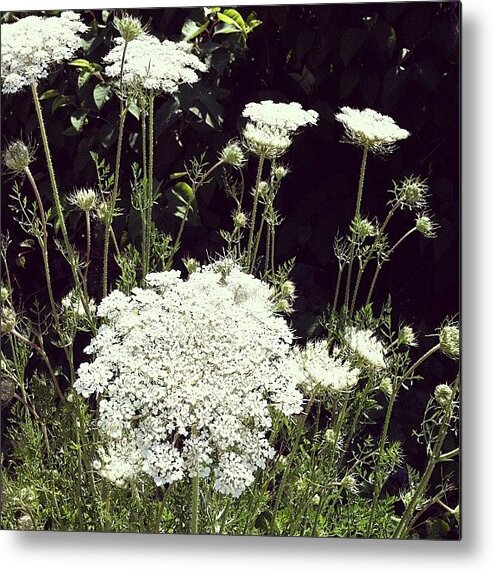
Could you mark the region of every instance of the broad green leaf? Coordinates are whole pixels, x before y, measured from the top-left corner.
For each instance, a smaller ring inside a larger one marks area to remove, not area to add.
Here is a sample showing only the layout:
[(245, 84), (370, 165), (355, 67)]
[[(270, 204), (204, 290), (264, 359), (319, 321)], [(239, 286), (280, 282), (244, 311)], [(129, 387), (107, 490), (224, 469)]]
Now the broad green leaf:
[(109, 98), (109, 94), (112, 88), (111, 84), (102, 83), (96, 86), (93, 91), (93, 98), (95, 103), (99, 110), (101, 110), (103, 106)]
[(77, 59), (70, 62), (69, 61), (69, 65), (91, 72), (95, 71), (94, 70), (94, 64), (85, 59)]
[(240, 30), (234, 25), (223, 23), (221, 23), (215, 27), (214, 31), (214, 35), (221, 34), (241, 33), (241, 30)]
[(341, 58), (344, 64), (347, 65), (360, 49), (367, 37), (367, 33), (366, 31), (354, 28), (350, 28), (342, 34), (340, 52)]
[(219, 13), (218, 12), (218, 16), (221, 20), (221, 16), (228, 19), (222, 20), (227, 23), (233, 24), (237, 25), (242, 32), (246, 34), (247, 30), (244, 19), (238, 11), (234, 9), (226, 9)]
[(182, 36), (182, 40), (186, 41), (190, 41), (194, 39), (204, 32), (207, 29), (209, 22), (207, 21), (201, 25), (191, 19), (187, 19), (184, 24), (181, 31)]
[(70, 118), (72, 126), (77, 132), (81, 131), (86, 121), (87, 112), (83, 110), (78, 109), (72, 114)]

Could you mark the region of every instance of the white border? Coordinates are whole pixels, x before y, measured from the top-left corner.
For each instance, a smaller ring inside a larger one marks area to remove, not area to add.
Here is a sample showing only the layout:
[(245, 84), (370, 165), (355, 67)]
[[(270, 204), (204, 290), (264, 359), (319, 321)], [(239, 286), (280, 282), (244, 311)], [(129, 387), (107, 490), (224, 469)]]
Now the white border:
[[(412, 572), (440, 569), (449, 572), (483, 571), (489, 569), (493, 560), (491, 532), (493, 486), (491, 416), (493, 401), (493, 379), (487, 375), (492, 342), (491, 284), (489, 270), (493, 262), (491, 239), (493, 231), (493, 183), (491, 175), (493, 128), (490, 109), (493, 90), (490, 80), (493, 71), (491, 50), (493, 3), (488, 0), (465, 0), (463, 4), (463, 252), (463, 407), (463, 542), (412, 542), (349, 540), (242, 538), (91, 534), (49, 533), (14, 533), (0, 530), (0, 562), (3, 570), (58, 571), (116, 570), (120, 572), (146, 570), (207, 570), (235, 572), (247, 567), (253, 570), (314, 572), (339, 569), (344, 571), (365, 570)], [(4, 0), (1, 11), (67, 8), (67, 9), (183, 6), (205, 4), (201, 1), (180, 3), (167, 0), (119, 1), (80, 0), (76, 3), (63, 0)], [(232, 3), (219, 1), (208, 5), (255, 5), (261, 2), (236, 0)], [(286, 4), (290, 2), (271, 0), (267, 4)]]

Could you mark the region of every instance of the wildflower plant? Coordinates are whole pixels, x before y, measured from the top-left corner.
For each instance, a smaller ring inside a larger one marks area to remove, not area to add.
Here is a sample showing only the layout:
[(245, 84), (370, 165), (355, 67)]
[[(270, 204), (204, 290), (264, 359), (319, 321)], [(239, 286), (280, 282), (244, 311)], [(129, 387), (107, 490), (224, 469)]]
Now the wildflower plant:
[[(207, 108), (212, 76), (226, 50), (218, 38), (225, 35), (238, 41), (225, 66), (246, 50), (250, 33), (263, 27), (255, 15), (219, 7), (203, 9), (203, 22), (186, 20), (180, 40), (154, 36), (149, 25), (130, 13), (111, 15), (97, 30), (86, 26), (81, 14), (63, 10), (59, 16), (24, 16), (2, 27), (2, 93), (10, 98), (30, 88), (46, 165), (36, 150), (36, 129), (27, 141), (17, 137), (3, 146), (2, 165), (10, 174), (8, 201), (14, 221), (25, 235), (25, 251), (41, 253), (43, 283), (29, 306), (18, 288), (12, 260), (23, 265), (6, 235), (1, 242), (1, 399), (13, 451), (2, 459), (5, 527), (24, 529), (94, 530), (410, 538), (416, 534), (418, 520), (431, 505), (458, 519), (459, 508), (450, 509), (447, 494), (456, 487), (436, 469), (459, 454), (452, 444), (458, 430), (459, 376), (436, 379), (415, 436), (426, 457), (422, 472), (408, 465), (407, 444), (394, 439), (395, 406), (421, 385), (427, 360), (446, 359), (453, 370), (461, 350), (458, 323), (447, 318), (430, 338), (392, 311), (391, 299), (378, 308), (379, 275), (404, 241), (434, 239), (440, 231), (431, 211), (432, 181), (415, 174), (393, 180), (383, 219), (368, 210), (364, 195), (366, 176), (374, 158), (404, 149), (412, 133), (375, 109), (342, 108), (334, 114), (336, 130), (362, 153), (359, 174), (355, 173), (355, 213), (333, 240), (337, 268), (333, 290), (322, 291), (324, 310), (301, 338), (299, 309), (308, 303), (295, 257), (279, 246), (279, 229), (290, 215), (282, 200), (283, 185), (299, 171), (290, 151), (301, 131), (328, 129), (322, 101), (310, 109), (297, 102), (240, 101), (240, 114), (228, 118), (240, 128), (224, 137), (201, 125), (175, 170), (160, 159), (170, 152), (155, 135), (176, 123), (176, 136), (193, 117), (182, 103), (193, 109), (189, 94), (195, 85), (199, 104)], [(95, 179), (61, 186), (48, 139), (39, 89), (52, 71), (71, 61), (103, 33), (111, 46), (100, 62), (93, 62), (92, 81), (99, 81), (119, 111), (108, 120), (115, 132), (116, 148), (114, 158), (80, 147)], [(56, 252), (70, 269), (68, 284), (58, 288), (60, 265), (55, 263)], [(215, 201), (222, 193), (229, 218), (225, 223)], [(68, 216), (79, 224), (81, 232), (68, 233)], [(396, 490), (394, 482), (404, 470), (409, 479)], [(136, 121), (140, 132), (129, 136), (130, 121)], [(48, 173), (49, 189), (40, 181), (43, 168)], [(394, 223), (399, 216), (408, 221), (404, 230)], [(204, 232), (214, 237), (202, 249)], [(200, 230), (192, 228), (203, 217)]]

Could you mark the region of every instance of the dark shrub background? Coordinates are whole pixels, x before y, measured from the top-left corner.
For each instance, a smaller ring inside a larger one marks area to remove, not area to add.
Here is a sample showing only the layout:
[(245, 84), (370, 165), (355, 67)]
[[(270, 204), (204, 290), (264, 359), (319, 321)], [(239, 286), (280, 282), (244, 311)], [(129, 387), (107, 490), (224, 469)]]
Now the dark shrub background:
[[(300, 338), (316, 334), (318, 320), (333, 295), (336, 267), (331, 244), (338, 229), (345, 232), (354, 208), (361, 150), (339, 142), (343, 133), (333, 114), (342, 106), (369, 107), (391, 116), (413, 135), (392, 154), (384, 158), (370, 157), (363, 200), (363, 213), (383, 219), (392, 181), (413, 174), (427, 178), (431, 193), (430, 206), (441, 227), (435, 240), (429, 240), (416, 233), (400, 247), (398, 254), (382, 271), (376, 295), (376, 310), (391, 295), (396, 327), (401, 320), (414, 325), (421, 333), (419, 353), (434, 345), (435, 339), (423, 336), (435, 332), (445, 316), (459, 313), (460, 125), (460, 5), (456, 2), (395, 2), (365, 4), (257, 6), (237, 8), (245, 19), (252, 10), (263, 23), (250, 34), (244, 50), (238, 33), (197, 38), (201, 49), (212, 54), (212, 70), (199, 85), (179, 91), (180, 116), (171, 114), (171, 101), (159, 98), (156, 109), (156, 176), (163, 192), (154, 216), (158, 227), (176, 230), (177, 222), (169, 207), (170, 174), (183, 170), (183, 162), (200, 153), (211, 163), (225, 142), (237, 136), (244, 104), (258, 100), (297, 101), (321, 114), (319, 124), (300, 133), (285, 160), (293, 167), (278, 196), (277, 205), (285, 219), (278, 234), (278, 262), (297, 257), (293, 277), (299, 290), (294, 325)], [(93, 90), (104, 91), (104, 77), (95, 72), (83, 86), (76, 66), (56, 70), (39, 89), (45, 95), (44, 112), (62, 194), (76, 187), (95, 184), (95, 170), (88, 151), (93, 149), (112, 164), (115, 157), (118, 102), (114, 95), (98, 106)], [(417, 447), (410, 428), (418, 426), (427, 397), (437, 383), (451, 381), (456, 365), (438, 356), (420, 370), (425, 379), (417, 389), (399, 399), (393, 422), (392, 437), (403, 440), (410, 464), (422, 468), (425, 459), (421, 447)], [(202, 190), (198, 202), (198, 217), (187, 226), (182, 252), (201, 259), (222, 249), (219, 228), (228, 226), (232, 204), (215, 180)], [(33, 296), (44, 296), (41, 257), (13, 221), (8, 202), (10, 181), (4, 176), (2, 222), (13, 238), (11, 256), (18, 301), (28, 308)], [(2, 98), (2, 141), (21, 135), (40, 139), (30, 93)], [(180, 39), (184, 21), (204, 22), (203, 9), (169, 8), (130, 11), (150, 23), (151, 32), (163, 38)], [(85, 22), (92, 28), (84, 59), (99, 63), (111, 45), (113, 11), (83, 11)], [(122, 171), (122, 203), (128, 213), (132, 161), (139, 160), (139, 122), (131, 116), (126, 125), (127, 148)], [(51, 244), (54, 284), (60, 296), (70, 288), (67, 266)], [(117, 220), (117, 236), (138, 243), (138, 220), (132, 215)], [(391, 244), (413, 225), (412, 214), (402, 211), (389, 229)], [(47, 201), (51, 196), (40, 149), (33, 170)], [(83, 240), (83, 221), (71, 213), (69, 228), (76, 243)], [(94, 293), (97, 297), (100, 261), (97, 254), (92, 267)], [(247, 171), (247, 184), (251, 185), (256, 165), (253, 157)], [(24, 14), (3, 13), (4, 23)], [(101, 238), (96, 228), (96, 245)]]

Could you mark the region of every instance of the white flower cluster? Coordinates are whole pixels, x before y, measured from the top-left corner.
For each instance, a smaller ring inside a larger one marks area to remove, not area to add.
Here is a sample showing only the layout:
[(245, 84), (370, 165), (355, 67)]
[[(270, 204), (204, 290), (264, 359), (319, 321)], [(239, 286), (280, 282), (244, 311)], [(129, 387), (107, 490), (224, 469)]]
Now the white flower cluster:
[(115, 78), (119, 78), (121, 73), (123, 53), (125, 49), (125, 60), (123, 66), (123, 83), (126, 88), (150, 90), (159, 93), (175, 93), (181, 84), (195, 84), (199, 79), (197, 72), (207, 72), (207, 67), (198, 57), (191, 53), (192, 45), (186, 42), (174, 42), (167, 40), (161, 41), (156, 37), (146, 33), (143, 33), (125, 46), (125, 40), (120, 37), (115, 39), (115, 45), (105, 57), (103, 61), (107, 64), (106, 75)]
[(368, 108), (363, 110), (354, 109), (349, 107), (343, 107), (339, 113), (335, 115), (336, 120), (343, 124), (348, 142), (367, 148), (375, 153), (388, 153), (393, 151), (397, 142), (407, 138), (411, 135), (407, 130), (400, 128), (391, 117), (381, 114), (374, 110)]
[(367, 365), (377, 369), (384, 369), (386, 366), (384, 346), (375, 336), (375, 334), (370, 330), (358, 330), (354, 328), (349, 328), (346, 332), (346, 341), (350, 349)]
[(283, 155), (291, 145), (293, 135), (303, 126), (316, 124), (318, 120), (318, 113), (313, 110), (304, 110), (299, 103), (294, 102), (288, 103), (275, 103), (269, 100), (258, 103), (254, 102), (247, 104), (242, 114), (248, 121), (243, 131), (243, 138), (249, 150), (259, 156), (263, 156), (272, 159)]
[(3, 24), (1, 30), (1, 64), (2, 94), (13, 94), (32, 84), (37, 84), (41, 80), (47, 77), (53, 66), (71, 58), (83, 42), (80, 34), (86, 31), (87, 27), (80, 21), (80, 15), (70, 11), (63, 11), (59, 17), (52, 17), (44, 18), (37, 16), (28, 16), (10, 24)]
[(330, 392), (338, 392), (349, 391), (357, 384), (360, 372), (358, 368), (353, 368), (346, 362), (329, 354), (326, 340), (316, 340), (307, 342), (305, 349), (293, 348), (292, 357), (293, 363), (289, 370), (296, 373), (297, 384), (309, 395), (318, 395)]
[[(135, 459), (135, 448), (139, 453), (139, 463), (134, 476), (141, 472), (149, 474), (157, 485), (174, 482), (186, 476), (213, 476), (217, 491), (237, 497), (253, 482), (255, 469), (262, 468), (274, 452), (265, 436), (271, 425), (270, 406), (288, 416), (301, 411), (302, 396), (288, 372), (289, 357), (293, 336), (285, 320), (274, 314), (268, 286), (229, 263), (219, 262), (197, 269), (185, 282), (175, 271), (147, 275), (148, 289), (135, 288), (128, 297), (116, 289), (100, 303), (98, 315), (106, 320), (85, 352), (95, 356), (94, 362), (81, 364), (75, 389), (86, 397), (94, 393), (100, 394), (98, 426), (109, 438), (118, 439), (128, 435), (129, 458)], [(108, 470), (117, 481), (122, 455), (119, 449), (113, 456), (118, 460)], [(120, 479), (128, 479), (129, 473), (125, 464)]]

